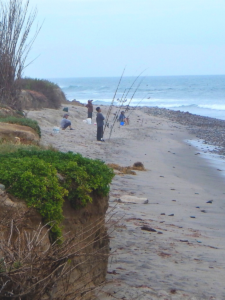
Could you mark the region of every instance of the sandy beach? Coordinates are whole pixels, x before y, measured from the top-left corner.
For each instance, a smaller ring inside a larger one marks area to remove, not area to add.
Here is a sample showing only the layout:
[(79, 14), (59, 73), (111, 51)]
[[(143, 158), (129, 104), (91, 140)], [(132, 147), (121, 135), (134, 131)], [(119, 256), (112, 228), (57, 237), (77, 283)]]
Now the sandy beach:
[[(177, 119), (173, 119), (144, 109), (133, 111), (130, 117), (130, 125), (121, 127), (117, 121), (109, 141), (109, 128), (104, 132), (105, 143), (96, 141), (96, 124), (89, 125), (84, 123), (87, 113), (85, 107), (69, 105), (69, 118), (72, 122), (73, 131), (67, 130), (54, 134), (53, 127), (59, 126), (63, 113), (62, 108), (58, 110), (46, 109), (39, 111), (29, 111), (27, 116), (38, 121), (42, 131), (41, 143), (45, 145), (51, 145), (61, 151), (69, 151), (78, 152), (86, 157), (104, 160), (107, 163), (114, 163), (123, 166), (130, 166), (139, 161), (144, 164), (146, 171), (136, 171), (137, 175), (116, 175), (111, 186), (110, 199), (110, 210), (115, 207), (115, 215), (112, 220), (112, 225), (115, 224), (115, 229), (111, 236), (111, 249), (112, 255), (109, 261), (107, 281), (103, 288), (96, 294), (97, 299), (162, 299), (166, 300), (191, 299), (225, 299), (225, 289), (224, 285), (225, 273), (224, 257), (225, 253), (225, 191), (224, 182), (225, 167), (221, 164), (219, 169), (202, 157), (202, 152), (193, 147), (190, 141), (195, 140), (201, 130), (196, 124), (179, 124)], [(107, 114), (108, 107), (102, 107), (103, 116)], [(137, 198), (144, 198), (148, 200), (146, 205)], [(113, 116), (112, 114), (108, 123), (111, 124)], [(123, 202), (126, 197), (131, 202)]]

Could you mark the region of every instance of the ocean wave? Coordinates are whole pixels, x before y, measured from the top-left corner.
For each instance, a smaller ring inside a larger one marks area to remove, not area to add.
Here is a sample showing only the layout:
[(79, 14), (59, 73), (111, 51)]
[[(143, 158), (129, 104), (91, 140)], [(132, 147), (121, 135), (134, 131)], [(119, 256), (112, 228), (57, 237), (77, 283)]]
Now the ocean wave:
[[(166, 108), (172, 108), (184, 110), (184, 109), (188, 111), (190, 109), (194, 109), (203, 110), (201, 109), (211, 110), (224, 111), (225, 109), (225, 105), (216, 104), (212, 105), (194, 104), (181, 104), (175, 103), (167, 104), (163, 103), (157, 104), (156, 102), (156, 106)], [(153, 106), (152, 102), (151, 105), (152, 106)], [(145, 105), (147, 106), (146, 102)]]
[(200, 108), (203, 108), (215, 110), (225, 110), (225, 103), (224, 105), (222, 104), (210, 104), (212, 105), (208, 104), (209, 105), (205, 104), (207, 105), (200, 105), (202, 104), (198, 105)]
[[(225, 104), (198, 104), (194, 103), (190, 104), (190, 101), (188, 104), (188, 100), (183, 100), (179, 102), (174, 99), (147, 99), (133, 98), (129, 105), (134, 107), (139, 106), (144, 106), (164, 108), (171, 109), (188, 111), (191, 110), (191, 111), (196, 110), (196, 111), (203, 110), (221, 111), (225, 111)], [(93, 104), (111, 105), (112, 101), (112, 98), (102, 98), (104, 99), (92, 97), (93, 100), (94, 98)], [(71, 100), (75, 98), (79, 101), (83, 103), (85, 103), (91, 98), (86, 98), (86, 96), (81, 99), (74, 97), (68, 97), (72, 99), (68, 99)], [(114, 105), (120, 105), (121, 103), (115, 99), (114, 101)], [(125, 106), (129, 103), (130, 99), (126, 99), (128, 100), (124, 103)], [(92, 92), (92, 95), (96, 94)], [(87, 93), (83, 93), (84, 96)]]
[(83, 88), (83, 86), (81, 85), (68, 85), (70, 86), (65, 86), (61, 89), (65, 90), (69, 90), (67, 89), (71, 90), (72, 89)]

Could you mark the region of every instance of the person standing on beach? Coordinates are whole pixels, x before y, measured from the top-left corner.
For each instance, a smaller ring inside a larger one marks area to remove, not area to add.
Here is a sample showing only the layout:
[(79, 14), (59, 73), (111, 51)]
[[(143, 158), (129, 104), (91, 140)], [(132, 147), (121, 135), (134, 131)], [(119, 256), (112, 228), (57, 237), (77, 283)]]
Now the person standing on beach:
[(96, 108), (97, 114), (96, 118), (97, 128), (97, 141), (99, 141), (104, 142), (103, 137), (103, 131), (104, 119), (105, 119), (101, 112), (101, 108), (99, 107)]
[(88, 104), (86, 106), (88, 109), (88, 118), (91, 118), (92, 120), (93, 106), (92, 101), (94, 100), (88, 100)]

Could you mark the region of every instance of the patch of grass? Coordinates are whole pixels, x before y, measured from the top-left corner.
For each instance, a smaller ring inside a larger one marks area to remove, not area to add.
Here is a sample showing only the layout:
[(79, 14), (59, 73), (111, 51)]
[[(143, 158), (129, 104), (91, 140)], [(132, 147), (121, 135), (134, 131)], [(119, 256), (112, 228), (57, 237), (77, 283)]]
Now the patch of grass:
[(123, 174), (137, 175), (135, 174), (137, 173), (133, 171), (132, 172), (131, 167), (123, 167), (117, 164), (111, 163), (112, 164), (107, 164), (109, 167), (115, 170), (117, 170), (121, 172)]
[(135, 174), (137, 173), (132, 170), (145, 171), (147, 170), (145, 169), (143, 164), (141, 162), (137, 162), (132, 165), (134, 166), (131, 166), (123, 167), (117, 164), (112, 163), (108, 164), (107, 165), (111, 168), (115, 170), (117, 170), (121, 172), (121, 174), (126, 174), (137, 175)]
[(8, 142), (5, 142), (0, 140), (0, 154), (4, 155), (16, 152), (19, 150), (32, 151), (37, 150), (41, 151), (41, 148), (39, 146), (31, 145), (26, 145), (20, 144), (20, 145)]
[(37, 122), (37, 121), (27, 118), (23, 118), (11, 116), (6, 116), (8, 117), (0, 117), (0, 122), (8, 123), (12, 124), (16, 124), (20, 125), (27, 126), (33, 129), (38, 133), (39, 137), (41, 137), (41, 130)]

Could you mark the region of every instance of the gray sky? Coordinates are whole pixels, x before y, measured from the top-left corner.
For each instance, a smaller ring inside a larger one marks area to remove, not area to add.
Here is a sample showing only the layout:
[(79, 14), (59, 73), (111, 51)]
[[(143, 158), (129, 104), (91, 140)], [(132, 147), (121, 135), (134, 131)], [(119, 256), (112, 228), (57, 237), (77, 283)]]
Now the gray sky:
[(24, 75), (39, 78), (68, 77), (121, 76), (122, 69), (126, 66), (126, 75), (135, 75), (147, 67), (146, 75), (152, 76), (159, 75), (194, 75), (225, 74), (225, 0), (219, 0), (31, 0), (31, 7), (37, 6), (38, 10), (37, 20), (44, 23), (41, 31), (31, 50), (30, 59), (40, 55), (36, 61), (27, 68)]

